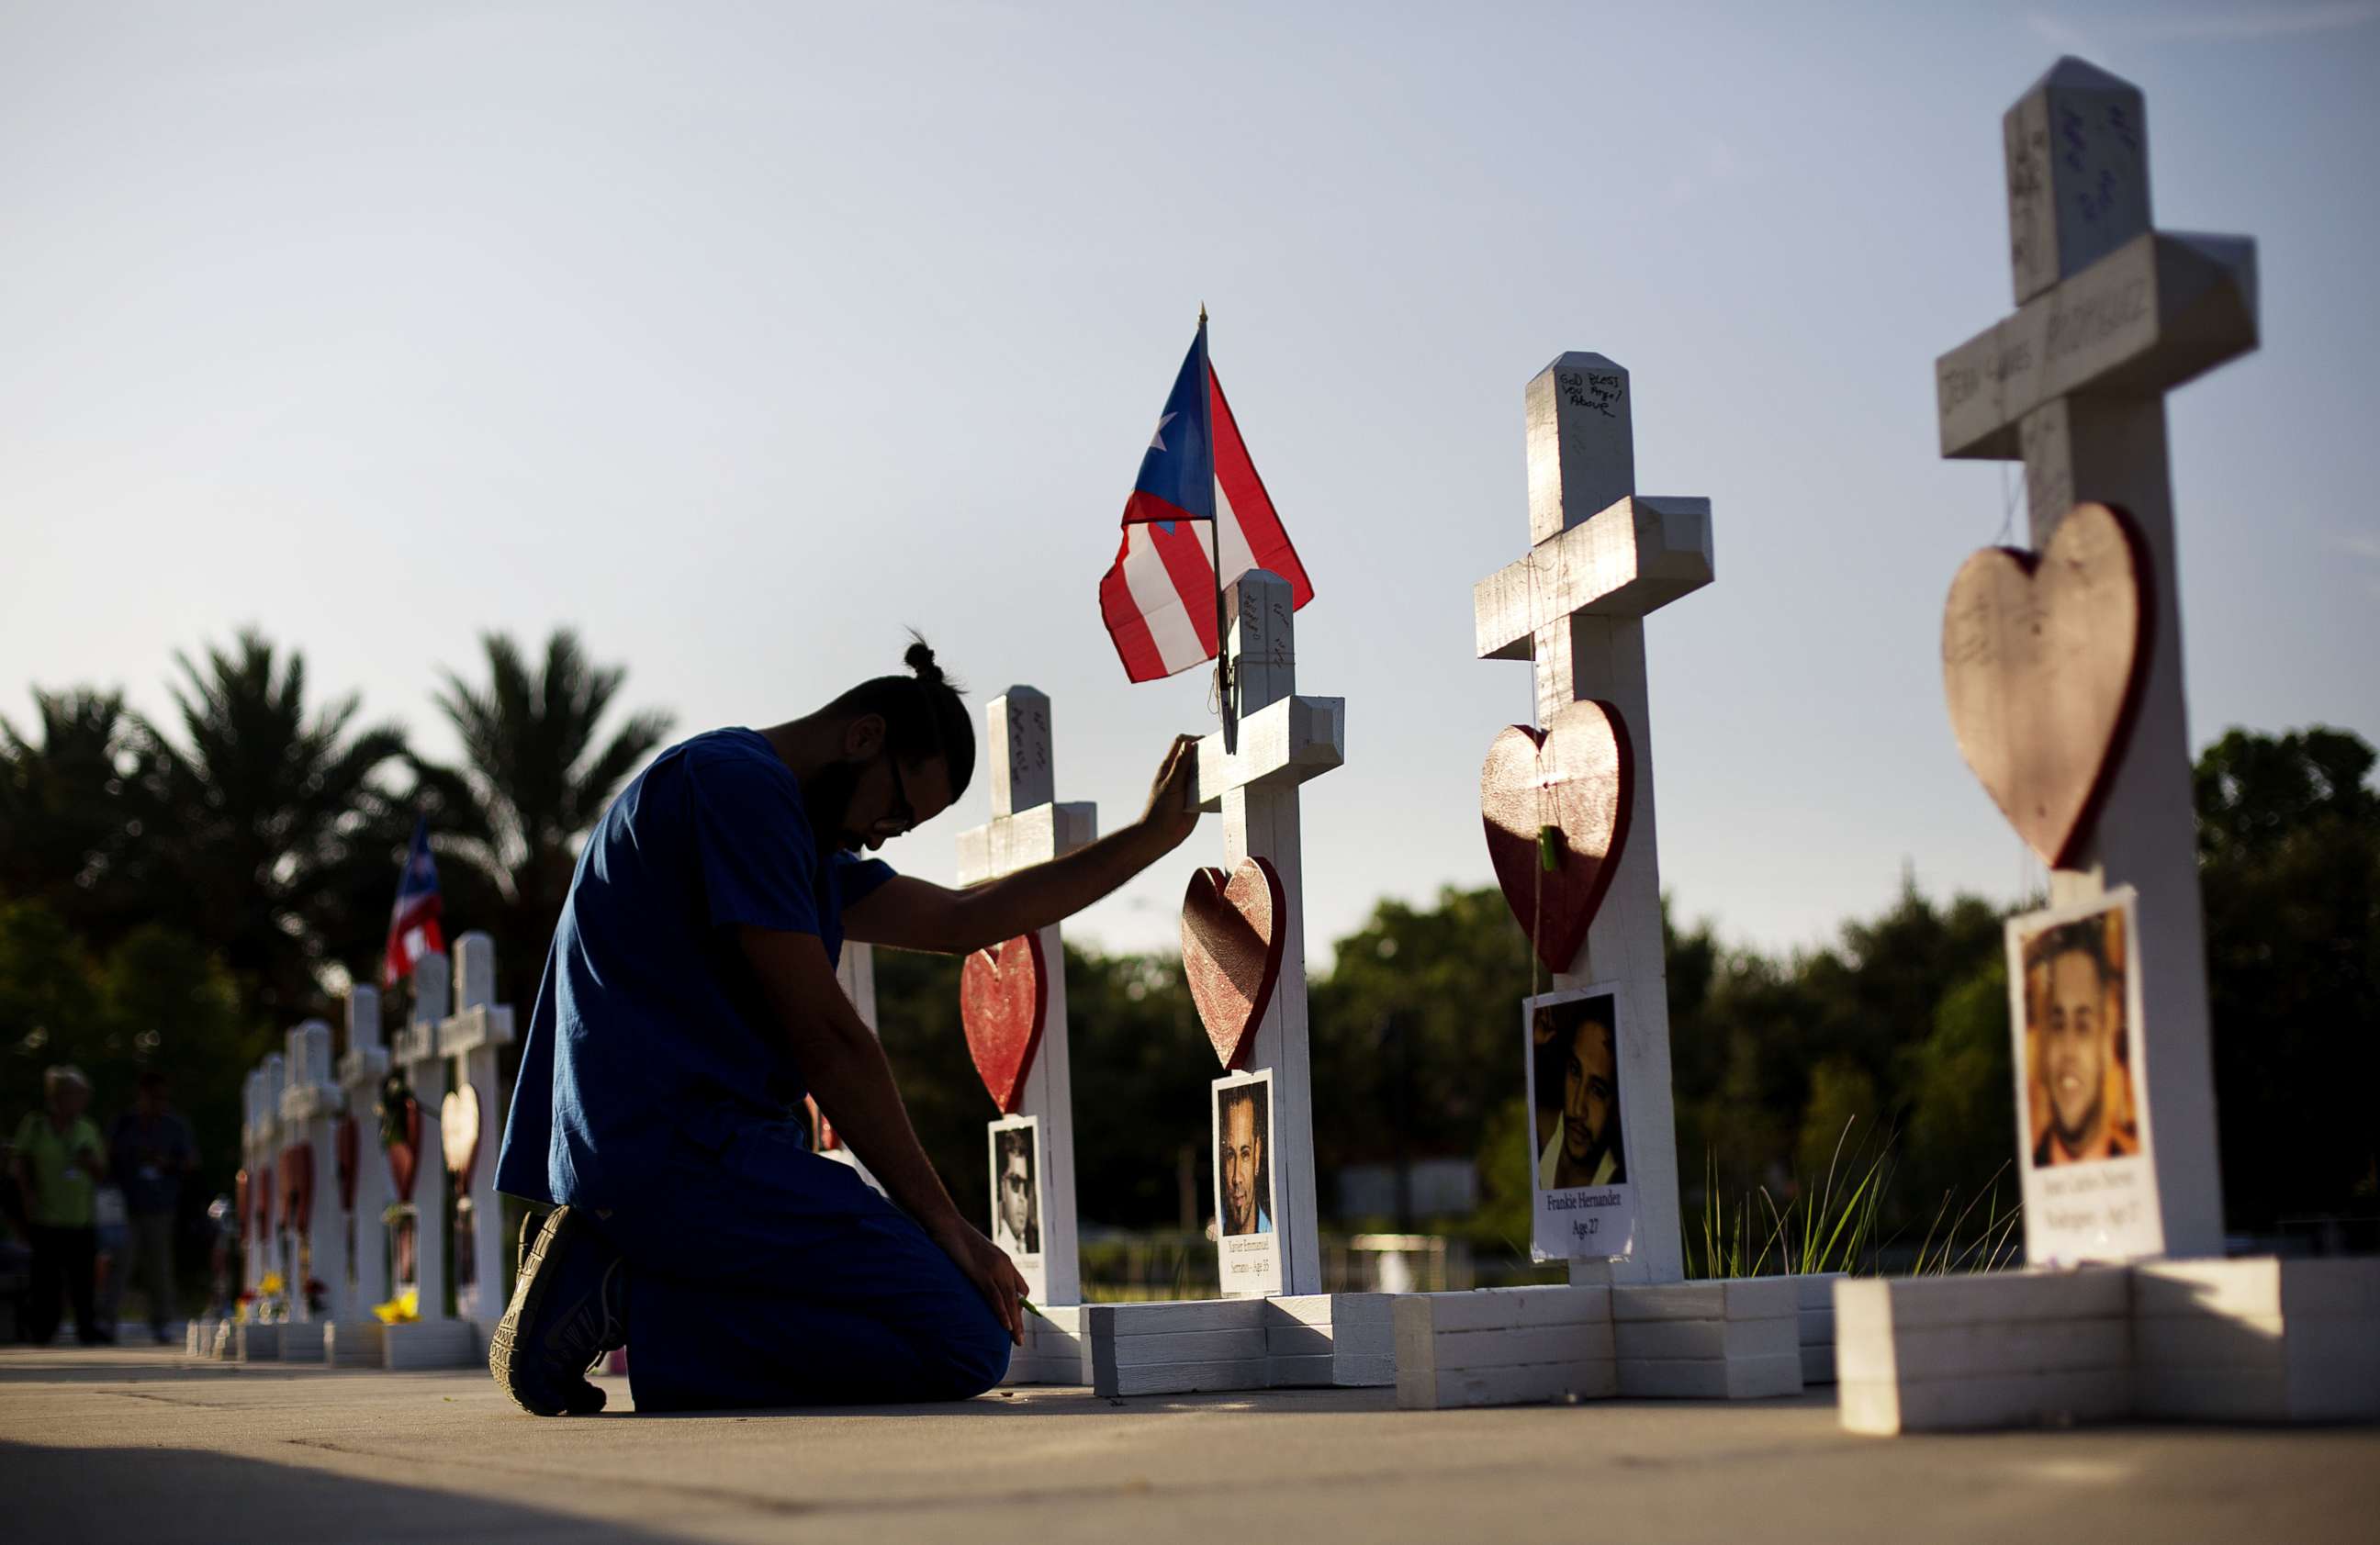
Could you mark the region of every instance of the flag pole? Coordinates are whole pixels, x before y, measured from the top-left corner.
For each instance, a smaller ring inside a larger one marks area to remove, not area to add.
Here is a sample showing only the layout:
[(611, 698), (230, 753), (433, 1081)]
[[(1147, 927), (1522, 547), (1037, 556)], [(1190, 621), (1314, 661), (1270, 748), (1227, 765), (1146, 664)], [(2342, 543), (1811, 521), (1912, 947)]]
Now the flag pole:
[(1220, 552), (1220, 493), (1214, 486), (1214, 414), (1212, 383), (1207, 347), (1208, 313), (1202, 302), (1198, 316), (1199, 389), (1205, 395), (1205, 453), (1209, 497), (1217, 501), (1210, 511), (1210, 562), (1213, 581), (1217, 682), (1226, 754), (1236, 753), (1236, 715), (1228, 654), (1225, 604), (1221, 586)]

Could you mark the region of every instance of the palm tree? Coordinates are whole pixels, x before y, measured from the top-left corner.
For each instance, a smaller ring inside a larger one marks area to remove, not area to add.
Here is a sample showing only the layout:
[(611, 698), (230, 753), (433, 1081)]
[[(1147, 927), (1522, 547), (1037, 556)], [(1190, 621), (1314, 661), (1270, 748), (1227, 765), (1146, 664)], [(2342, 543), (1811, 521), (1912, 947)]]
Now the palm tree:
[(403, 730), (392, 724), (355, 728), (359, 703), (352, 694), (308, 714), (304, 657), (294, 648), (280, 658), (262, 634), (248, 629), (228, 650), (209, 648), (203, 665), (177, 653), (183, 681), (172, 689), (184, 740), (179, 745), (164, 741), (165, 845), (179, 870), (180, 899), (190, 931), (220, 951), (261, 1019), (284, 1024), (322, 1005), (321, 970), (376, 953), (379, 941), (367, 897), (376, 896), (383, 914), (410, 819), (408, 808), (384, 780), (384, 769), (407, 756)]
[(461, 918), (450, 899), (448, 914), (455, 926), (490, 926), (499, 944), (499, 965), (517, 1001), (519, 984), (531, 983), (566, 896), (580, 839), (592, 827), (631, 772), (668, 736), (673, 716), (653, 710), (632, 715), (605, 740), (599, 728), (625, 678), (625, 667), (591, 665), (575, 632), (564, 627), (548, 638), (542, 662), (534, 669), (511, 636), (494, 632), (482, 636), (488, 682), (474, 688), (449, 670), (436, 702), (461, 739), (465, 760), (459, 769), (416, 763), (423, 789), (437, 809), (438, 845), (491, 881), (501, 898), (502, 916), (492, 920)]
[(104, 943), (141, 921), (147, 912), (150, 846), (155, 836), (160, 752), (145, 726), (126, 709), (121, 694), (79, 688), (61, 693), (35, 692), (39, 725), (30, 738), (0, 717), (0, 894), (46, 904), (79, 934)]

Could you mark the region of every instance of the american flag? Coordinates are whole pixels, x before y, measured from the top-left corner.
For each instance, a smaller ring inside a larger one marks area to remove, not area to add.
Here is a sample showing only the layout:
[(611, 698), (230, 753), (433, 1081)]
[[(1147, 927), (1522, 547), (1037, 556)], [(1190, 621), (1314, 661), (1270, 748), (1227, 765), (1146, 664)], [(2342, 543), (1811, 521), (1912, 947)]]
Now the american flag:
[(442, 905), (436, 869), (428, 840), (425, 817), (418, 817), (391, 917), (384, 960), (383, 987), (393, 986), (397, 980), (409, 974), (417, 963), (427, 955), (444, 952), (439, 918)]
[(1256, 469), (1208, 358), (1204, 318), (1150, 441), (1123, 516), (1123, 535), (1116, 558), (1099, 585), (1101, 612), (1131, 682), (1165, 677), (1212, 659), (1218, 655), (1215, 550), (1220, 549), (1220, 584), (1227, 586), (1250, 569), (1268, 569), (1290, 582), (1293, 610), (1312, 599), (1313, 589)]

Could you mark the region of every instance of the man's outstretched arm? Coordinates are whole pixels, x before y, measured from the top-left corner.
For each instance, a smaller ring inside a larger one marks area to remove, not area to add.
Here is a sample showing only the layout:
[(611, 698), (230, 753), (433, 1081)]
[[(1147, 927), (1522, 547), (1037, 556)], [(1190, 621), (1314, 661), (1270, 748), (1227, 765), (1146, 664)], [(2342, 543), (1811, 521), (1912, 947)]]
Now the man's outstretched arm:
[(846, 999), (818, 936), (742, 925), (738, 940), (789, 1040), (816, 1102), (842, 1137), (901, 1206), (976, 1285), (1013, 1339), (1022, 1345), (1022, 1300), (1027, 1286), (1013, 1262), (959, 1213), (916, 1137), (880, 1045)]
[(963, 890), (954, 890), (908, 876), (894, 876), (844, 913), (849, 937), (857, 941), (940, 953), (965, 954), (1063, 920), (1111, 893), (1179, 845), (1194, 830), (1199, 815), (1194, 803), (1197, 742), (1187, 735), (1176, 737), (1153, 783), (1148, 805), (1135, 822), (1072, 853)]

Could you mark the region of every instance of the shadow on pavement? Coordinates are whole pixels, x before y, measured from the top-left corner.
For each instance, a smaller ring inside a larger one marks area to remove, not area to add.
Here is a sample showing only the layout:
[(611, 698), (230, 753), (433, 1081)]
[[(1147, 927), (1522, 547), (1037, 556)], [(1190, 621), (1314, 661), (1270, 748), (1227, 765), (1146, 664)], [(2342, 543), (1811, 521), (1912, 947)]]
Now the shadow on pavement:
[(501, 1540), (515, 1545), (551, 1540), (593, 1545), (638, 1545), (674, 1538), (606, 1521), (510, 1503), (361, 1479), (332, 1471), (190, 1450), (50, 1448), (0, 1442), (0, 1497), (6, 1498), (7, 1536), (21, 1540), (140, 1540), (144, 1545), (209, 1544), (234, 1539), (416, 1540), (434, 1539)]

